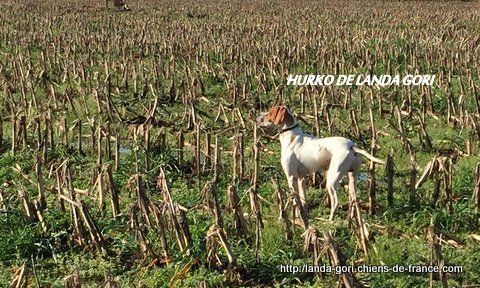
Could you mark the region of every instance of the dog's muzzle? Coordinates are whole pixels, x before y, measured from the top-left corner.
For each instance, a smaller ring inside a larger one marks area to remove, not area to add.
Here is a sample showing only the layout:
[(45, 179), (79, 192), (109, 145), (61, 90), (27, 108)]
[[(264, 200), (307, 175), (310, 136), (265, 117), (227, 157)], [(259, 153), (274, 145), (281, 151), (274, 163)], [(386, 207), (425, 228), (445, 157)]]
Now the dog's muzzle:
[(257, 125), (261, 126), (265, 125), (264, 120), (265, 115), (264, 114), (260, 114), (256, 119), (257, 123)]

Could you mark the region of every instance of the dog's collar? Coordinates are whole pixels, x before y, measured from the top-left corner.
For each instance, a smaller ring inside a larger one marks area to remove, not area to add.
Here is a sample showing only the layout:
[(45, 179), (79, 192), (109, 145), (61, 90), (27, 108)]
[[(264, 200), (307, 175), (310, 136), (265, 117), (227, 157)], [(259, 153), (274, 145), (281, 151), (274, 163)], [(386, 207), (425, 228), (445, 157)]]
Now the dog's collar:
[(294, 125), (284, 129), (283, 128), (279, 134), (281, 134), (288, 131), (292, 130), (298, 127), (299, 127), (299, 123), (298, 123), (294, 124)]

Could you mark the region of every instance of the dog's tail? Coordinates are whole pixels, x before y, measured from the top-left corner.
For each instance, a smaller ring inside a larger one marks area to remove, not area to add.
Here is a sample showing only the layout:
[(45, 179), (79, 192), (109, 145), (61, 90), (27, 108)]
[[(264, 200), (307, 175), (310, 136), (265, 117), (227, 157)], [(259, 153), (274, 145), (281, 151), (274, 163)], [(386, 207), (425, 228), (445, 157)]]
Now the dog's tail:
[(370, 154), (366, 151), (362, 149), (355, 146), (353, 146), (352, 149), (356, 152), (361, 154), (365, 156), (372, 161), (376, 163), (383, 164), (381, 165), (385, 164), (385, 162), (377, 158)]

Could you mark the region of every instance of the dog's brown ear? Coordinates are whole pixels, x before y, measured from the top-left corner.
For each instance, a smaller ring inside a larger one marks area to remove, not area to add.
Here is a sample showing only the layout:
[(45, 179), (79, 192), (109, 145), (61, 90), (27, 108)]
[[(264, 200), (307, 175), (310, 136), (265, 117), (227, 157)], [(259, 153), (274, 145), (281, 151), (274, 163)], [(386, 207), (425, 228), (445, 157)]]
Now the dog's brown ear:
[(266, 116), (266, 120), (270, 122), (273, 122), (275, 118), (278, 111), (279, 106), (273, 106), (275, 107), (271, 107), (268, 112)]
[(286, 110), (286, 108), (282, 106), (273, 106), (269, 111), (267, 115), (268, 120), (272, 122), (276, 125), (278, 125), (284, 121)]
[(286, 113), (286, 108), (282, 106), (279, 107), (279, 108), (276, 116), (274, 122), (275, 125), (280, 125), (284, 121)]

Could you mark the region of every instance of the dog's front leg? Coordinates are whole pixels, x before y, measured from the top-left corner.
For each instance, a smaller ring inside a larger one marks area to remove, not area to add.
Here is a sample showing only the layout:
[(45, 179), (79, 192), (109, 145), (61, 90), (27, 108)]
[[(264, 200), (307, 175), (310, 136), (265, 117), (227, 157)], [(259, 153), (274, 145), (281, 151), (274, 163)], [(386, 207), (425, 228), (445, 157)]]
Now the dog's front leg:
[(305, 228), (308, 228), (307, 212), (301, 198), (299, 191), (299, 180), (298, 176), (289, 175), (288, 178), (288, 183), (292, 194), (293, 194), (295, 206), (296, 206), (296, 217), (300, 216), (299, 217), (301, 221), (301, 225)]
[(307, 211), (308, 211), (308, 207), (306, 195), (306, 182), (304, 177), (298, 177), (297, 180), (298, 185), (299, 193), (300, 200), (304, 210)]
[(290, 190), (293, 195), (299, 195), (298, 182), (298, 177), (293, 175), (287, 175), (288, 187), (289, 185)]
[[(299, 196), (298, 181), (298, 177), (293, 175), (287, 175), (287, 179), (288, 185), (290, 189), (291, 195), (293, 196), (294, 204), (298, 206), (299, 205), (301, 205), (301, 201)], [(299, 216), (300, 207), (298, 207), (298, 208), (296, 211), (296, 215)], [(300, 201), (300, 203), (296, 203), (298, 202), (299, 199)]]

